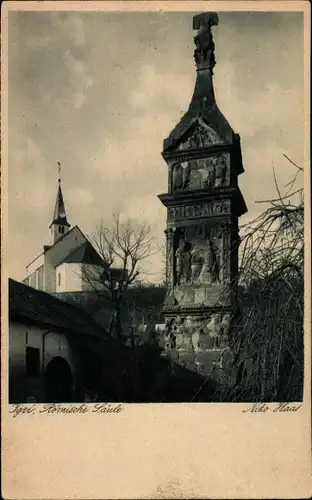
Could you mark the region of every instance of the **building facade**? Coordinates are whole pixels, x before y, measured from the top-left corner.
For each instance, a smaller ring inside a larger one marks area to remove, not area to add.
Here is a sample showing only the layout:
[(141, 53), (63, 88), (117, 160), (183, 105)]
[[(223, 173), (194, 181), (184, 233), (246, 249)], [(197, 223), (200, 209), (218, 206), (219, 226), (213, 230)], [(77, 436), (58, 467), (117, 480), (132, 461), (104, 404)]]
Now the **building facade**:
[[(44, 246), (42, 253), (26, 266), (27, 276), (24, 283), (36, 289), (50, 293), (75, 292), (83, 292), (94, 289), (97, 285), (98, 279), (101, 274), (105, 272), (106, 268), (105, 264), (99, 255), (91, 244), (87, 239), (78, 226), (71, 227), (67, 220), (60, 179), (59, 183), (53, 217), (50, 227), (51, 237), (51, 244)], [(94, 274), (94, 281), (85, 278), (91, 276)]]
[[(132, 401), (142, 396), (142, 377), (138, 376), (139, 365), (143, 363), (138, 358), (139, 354), (111, 337), (103, 326), (99, 325), (87, 311), (61, 300), (49, 294), (10, 279), (9, 284), (9, 403), (46, 402), (77, 402), (94, 400), (103, 401)], [(146, 398), (149, 392), (147, 388)]]
[[(83, 347), (88, 350), (89, 338), (98, 339), (106, 336), (105, 330), (99, 327), (82, 311), (51, 296), (51, 295), (10, 279), (9, 284), (9, 402), (14, 403), (31, 401), (42, 402), (59, 402), (84, 401), (86, 382), (84, 371), (85, 361)], [(92, 364), (92, 357), (90, 353), (90, 364)]]

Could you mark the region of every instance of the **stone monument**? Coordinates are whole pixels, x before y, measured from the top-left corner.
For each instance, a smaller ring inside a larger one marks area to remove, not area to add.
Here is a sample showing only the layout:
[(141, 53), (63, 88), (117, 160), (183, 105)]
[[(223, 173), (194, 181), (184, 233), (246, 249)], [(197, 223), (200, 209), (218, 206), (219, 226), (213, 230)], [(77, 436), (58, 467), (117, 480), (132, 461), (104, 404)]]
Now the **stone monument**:
[(231, 356), (231, 332), (236, 311), (239, 236), (238, 219), (247, 209), (238, 185), (238, 175), (244, 173), (239, 135), (234, 132), (216, 104), (213, 86), (213, 70), (216, 63), (212, 27), (218, 24), (218, 16), (214, 13), (204, 13), (193, 17), (193, 29), (197, 31), (194, 41), (196, 46), (194, 56), (197, 69), (197, 78), (189, 109), (165, 141), (162, 154), (168, 166), (168, 192), (158, 196), (167, 209), (166, 250), (166, 270), (167, 292), (163, 310), (165, 317), (165, 354), (180, 365), (206, 377), (211, 375), (219, 381), (223, 378)]

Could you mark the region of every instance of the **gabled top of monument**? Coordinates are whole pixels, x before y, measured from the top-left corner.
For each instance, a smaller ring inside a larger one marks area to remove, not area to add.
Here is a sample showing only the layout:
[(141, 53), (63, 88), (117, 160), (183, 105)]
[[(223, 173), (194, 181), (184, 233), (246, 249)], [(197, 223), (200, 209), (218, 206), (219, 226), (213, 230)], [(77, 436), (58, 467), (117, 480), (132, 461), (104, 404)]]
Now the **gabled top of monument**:
[(213, 85), (213, 70), (216, 64), (215, 53), (215, 45), (213, 40), (212, 27), (218, 25), (219, 19), (217, 14), (209, 12), (196, 15), (193, 18), (193, 29), (197, 31), (194, 38), (195, 48), (194, 55), (197, 71), (197, 77), (193, 94), (189, 108), (186, 113), (164, 142), (164, 152), (168, 152), (177, 148), (183, 138), (187, 135), (195, 120), (200, 118), (204, 123), (218, 135), (222, 144), (232, 144), (234, 140), (234, 133), (228, 122), (220, 111), (215, 101)]

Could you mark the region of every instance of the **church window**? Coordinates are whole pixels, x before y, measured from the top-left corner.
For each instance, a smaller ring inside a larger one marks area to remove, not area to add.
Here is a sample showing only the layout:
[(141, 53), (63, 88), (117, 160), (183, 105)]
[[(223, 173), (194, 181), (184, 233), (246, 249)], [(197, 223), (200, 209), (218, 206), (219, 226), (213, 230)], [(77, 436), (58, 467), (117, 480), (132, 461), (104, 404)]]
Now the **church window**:
[(62, 285), (61, 284), (61, 273), (58, 273), (58, 286)]
[(39, 348), (36, 348), (27, 346), (26, 349), (26, 375), (29, 376), (34, 377), (38, 377), (40, 374), (40, 352)]
[(29, 278), (29, 283), (31, 287), (36, 288), (36, 274), (34, 271), (34, 274), (33, 272)]
[(40, 266), (37, 271), (38, 275), (37, 276), (37, 287), (39, 290), (43, 290), (43, 285), (44, 271), (44, 267), (42, 266)]

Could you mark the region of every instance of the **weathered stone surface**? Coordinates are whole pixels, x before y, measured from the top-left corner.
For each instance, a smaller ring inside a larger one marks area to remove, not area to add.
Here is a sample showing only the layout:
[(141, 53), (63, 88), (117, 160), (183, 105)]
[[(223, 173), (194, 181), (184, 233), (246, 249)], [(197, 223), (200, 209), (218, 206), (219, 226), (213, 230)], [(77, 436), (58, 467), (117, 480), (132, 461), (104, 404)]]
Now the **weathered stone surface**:
[(214, 200), (206, 203), (193, 205), (181, 205), (170, 207), (168, 209), (168, 220), (175, 220), (189, 218), (202, 218), (217, 215), (229, 214), (230, 212), (231, 204), (229, 199), (224, 200)]
[(194, 17), (194, 25), (199, 31), (195, 38), (195, 59), (197, 67), (197, 80), (189, 110), (165, 142), (163, 156), (169, 167), (168, 192), (158, 197), (167, 208), (167, 257), (166, 262), (167, 296), (164, 306), (166, 322), (166, 350), (180, 365), (196, 371), (201, 375), (217, 377), (218, 381), (227, 379), (224, 372), (229, 370), (232, 357), (229, 342), (233, 313), (236, 309), (234, 288), (237, 280), (239, 235), (238, 230), (238, 217), (248, 209), (238, 187), (237, 177), (243, 170), (239, 137), (235, 134), (216, 106), (212, 83), (212, 72), (215, 62), (211, 26), (216, 25), (217, 15), (209, 13)]
[(195, 129), (188, 138), (181, 142), (175, 150), (184, 150), (201, 148), (210, 146), (215, 145), (222, 144), (223, 142), (219, 135), (211, 128), (203, 122), (197, 125)]
[(217, 155), (181, 162), (174, 163), (170, 168), (171, 174), (171, 191), (174, 192), (189, 191), (201, 189), (206, 189), (216, 187), (224, 187), (230, 185), (230, 157), (229, 152)]

